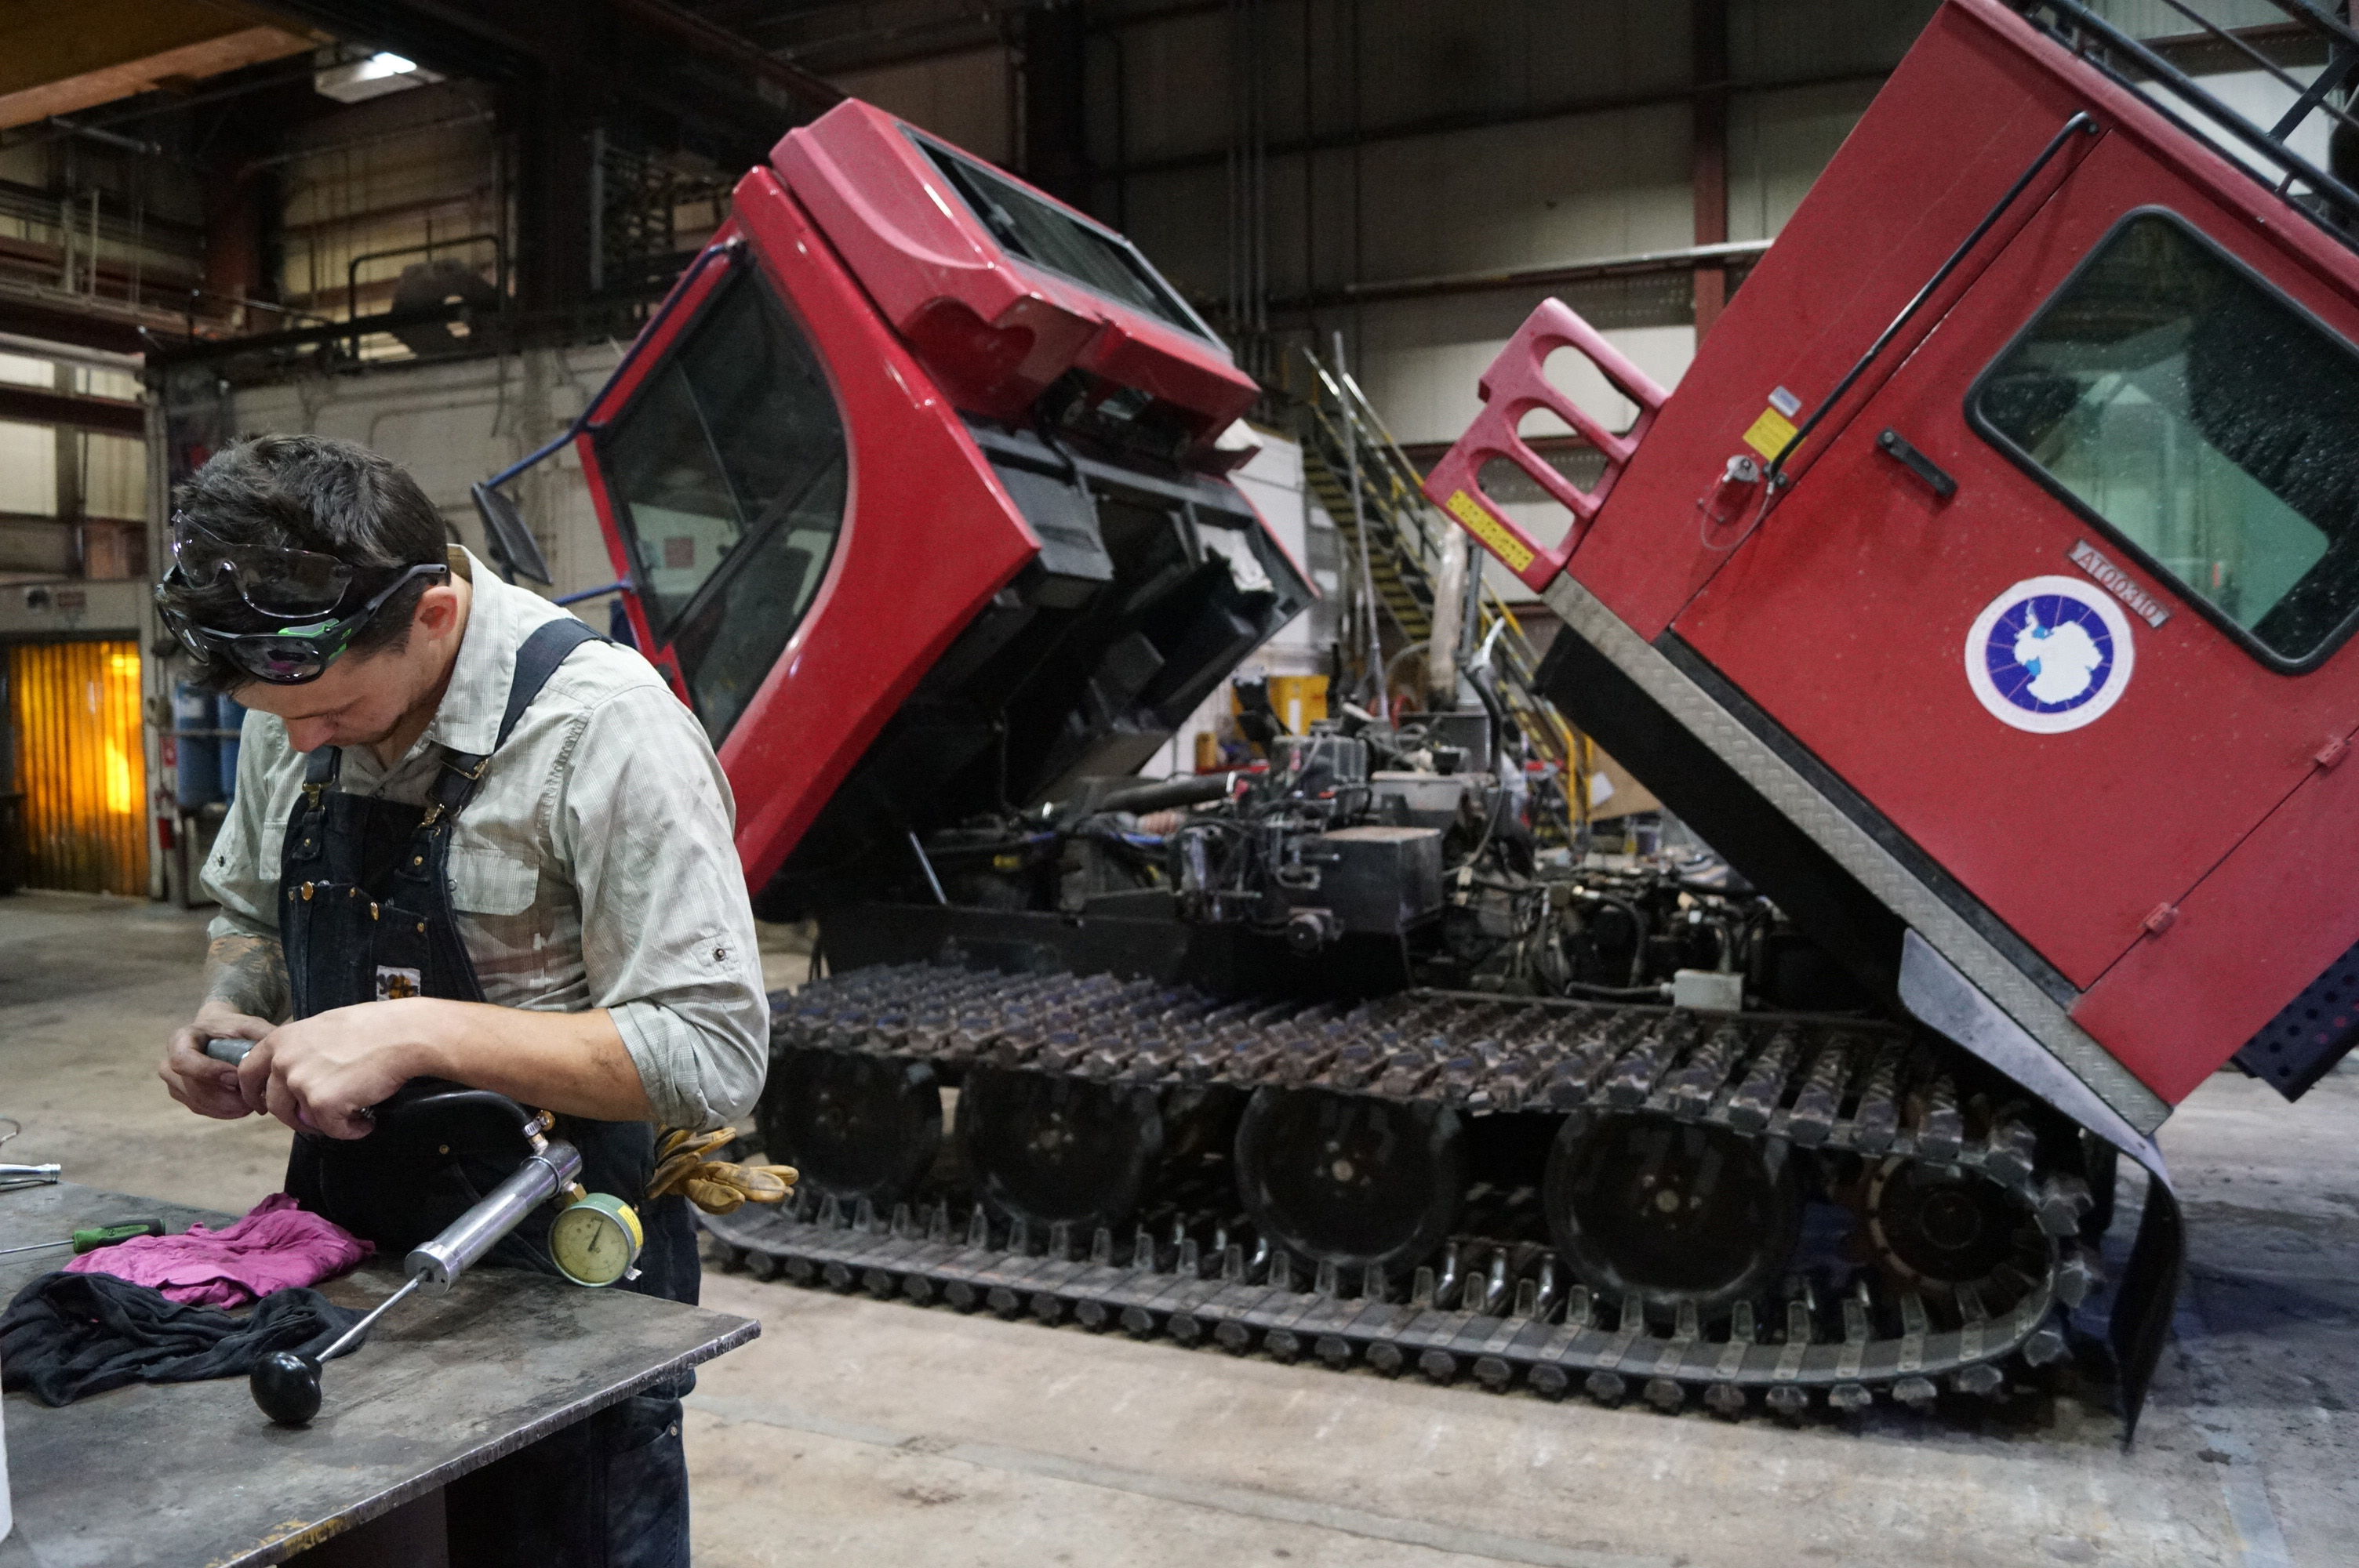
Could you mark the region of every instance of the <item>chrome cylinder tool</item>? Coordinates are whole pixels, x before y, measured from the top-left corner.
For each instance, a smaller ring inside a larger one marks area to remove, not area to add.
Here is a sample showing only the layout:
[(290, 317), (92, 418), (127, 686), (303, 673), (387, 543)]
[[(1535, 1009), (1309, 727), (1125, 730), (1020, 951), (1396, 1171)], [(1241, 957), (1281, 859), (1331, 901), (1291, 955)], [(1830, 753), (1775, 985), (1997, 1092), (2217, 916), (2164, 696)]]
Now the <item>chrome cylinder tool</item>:
[[(573, 1187), (583, 1160), (578, 1149), (568, 1141), (547, 1140), (548, 1117), (526, 1113), (513, 1102), (484, 1091), (460, 1089), (414, 1098), (400, 1108), (408, 1111), (464, 1103), (495, 1104), (515, 1110), (531, 1151), (515, 1173), (438, 1235), (412, 1250), (404, 1262), (407, 1282), (314, 1357), (285, 1350), (263, 1357), (250, 1373), (250, 1390), (256, 1404), (275, 1424), (301, 1427), (316, 1414), (321, 1402), (321, 1364), (357, 1346), (368, 1328), (396, 1304), (425, 1286), (444, 1292), (472, 1266), (544, 1203)], [(215, 1041), (207, 1045), (240, 1045), (247, 1043)]]

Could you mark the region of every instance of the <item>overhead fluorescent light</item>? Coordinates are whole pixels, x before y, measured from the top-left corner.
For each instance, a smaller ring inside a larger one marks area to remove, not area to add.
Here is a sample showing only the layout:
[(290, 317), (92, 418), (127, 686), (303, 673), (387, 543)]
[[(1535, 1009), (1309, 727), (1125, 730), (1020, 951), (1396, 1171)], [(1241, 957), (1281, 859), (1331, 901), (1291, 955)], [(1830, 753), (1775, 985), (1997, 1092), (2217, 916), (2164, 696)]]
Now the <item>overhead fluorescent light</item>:
[(391, 93), (442, 81), (440, 75), (422, 69), (408, 58), (387, 51), (379, 51), (358, 59), (349, 59), (314, 70), (315, 91), (343, 103), (358, 103)]

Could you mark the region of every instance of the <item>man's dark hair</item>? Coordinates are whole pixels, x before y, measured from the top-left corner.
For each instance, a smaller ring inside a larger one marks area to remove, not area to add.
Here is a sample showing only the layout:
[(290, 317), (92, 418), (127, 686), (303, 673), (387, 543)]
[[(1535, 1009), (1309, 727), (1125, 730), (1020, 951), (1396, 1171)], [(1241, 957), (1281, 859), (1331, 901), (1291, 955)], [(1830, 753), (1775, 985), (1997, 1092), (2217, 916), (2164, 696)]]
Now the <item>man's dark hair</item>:
[[(447, 535), (441, 516), (404, 468), (353, 442), (311, 435), (274, 435), (241, 441), (216, 453), (178, 490), (175, 510), (235, 554), (292, 549), (332, 555), (352, 568), (352, 585), (337, 612), (348, 615), (410, 567), (444, 561)], [(206, 581), (168, 584), (160, 595), (169, 607), (198, 625), (230, 632), (264, 632), (283, 624), (255, 614), (225, 574)], [(420, 579), (394, 594), (356, 636), (349, 652), (357, 654), (406, 648), (413, 616), (429, 581)], [(200, 663), (197, 684), (217, 690), (233, 690), (254, 678), (226, 659)]]

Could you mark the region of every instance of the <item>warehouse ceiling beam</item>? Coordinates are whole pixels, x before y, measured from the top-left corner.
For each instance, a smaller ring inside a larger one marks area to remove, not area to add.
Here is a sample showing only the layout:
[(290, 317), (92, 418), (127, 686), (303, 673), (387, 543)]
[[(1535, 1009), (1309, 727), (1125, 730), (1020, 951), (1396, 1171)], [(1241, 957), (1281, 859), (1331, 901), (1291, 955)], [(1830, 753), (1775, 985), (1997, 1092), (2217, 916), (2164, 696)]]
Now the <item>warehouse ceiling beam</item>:
[(71, 311), (42, 307), (0, 297), (0, 335), (35, 339), (86, 348), (112, 354), (139, 354), (146, 346), (136, 324), (105, 319), (95, 319)]
[(617, 7), (661, 33), (682, 41), (709, 57), (745, 68), (756, 78), (794, 97), (815, 114), (844, 100), (842, 90), (685, 7), (660, 0), (612, 0)]
[(146, 408), (136, 401), (96, 397), (0, 383), (0, 420), (29, 423), (133, 437), (145, 436)]
[(144, 359), (140, 353), (116, 352), (75, 344), (0, 331), (0, 353), (45, 360), (52, 362), (137, 375), (143, 368)]
[(0, 2), (0, 128), (31, 124), (167, 86), (192, 82), (312, 49), (321, 40), (266, 12), (228, 0), (77, 0), (71, 5), (31, 0)]
[(636, 51), (610, 24), (625, 18), (658, 37), (686, 45), (692, 54), (745, 73), (787, 94), (815, 114), (842, 99), (839, 89), (670, 0), (613, 0), (561, 8), (572, 25), (558, 27), (560, 10), (533, 0), (485, 0), (462, 5), (441, 0), (271, 0), (274, 7), (351, 41), (388, 49), (445, 75), (510, 83), (537, 79), (567, 69), (570, 50), (604, 39), (615, 62), (626, 66), (615, 86), (625, 92), (636, 92), (648, 60), (661, 58)]
[(481, 5), (448, 4), (441, 0), (270, 0), (272, 9), (343, 41), (393, 52), (446, 76), (466, 76), (495, 82), (519, 80), (541, 75), (545, 63), (535, 38), (534, 14), (537, 9), (506, 0), (487, 0)]
[[(1273, 157), (1364, 146), (1535, 123), (1691, 103), (1702, 93), (1774, 92), (1831, 86), (1879, 84), (1890, 74), (1886, 70), (1841, 71), (1805, 77), (1681, 85), (1633, 93), (1569, 99), (1511, 112), (1459, 111), (1365, 127), (1322, 132), (1310, 136), (1272, 139), (1266, 153)], [(1099, 172), (1104, 177), (1136, 178), (1223, 166), (1230, 155), (1224, 146), (1138, 160)]]
[[(786, 6), (743, 0), (705, 0), (692, 7), (699, 15), (742, 36), (779, 58), (807, 63), (832, 51), (827, 69), (841, 70), (897, 66), (1006, 42), (1027, 14), (1056, 5), (1060, 0), (1005, 0), (999, 5), (946, 4), (940, 14), (877, 24), (869, 20), (873, 7), (864, 0), (838, 4)], [(1091, 8), (1084, 25), (1087, 34), (1103, 37), (1175, 19), (1226, 11), (1231, 0), (1177, 0), (1176, 4), (1114, 10), (1101, 5)]]
[(1319, 309), (1490, 292), (1538, 290), (1581, 284), (1692, 271), (1706, 265), (1733, 272), (1749, 266), (1770, 247), (1770, 240), (1731, 242), (1523, 267), (1354, 283), (1307, 294), (1272, 299), (1272, 313), (1301, 314)]
[(118, 307), (119, 302), (67, 295), (60, 291), (38, 288), (9, 280), (0, 284), (0, 333), (125, 354), (141, 353), (147, 346), (141, 328), (168, 320), (163, 314), (152, 310), (136, 313)]

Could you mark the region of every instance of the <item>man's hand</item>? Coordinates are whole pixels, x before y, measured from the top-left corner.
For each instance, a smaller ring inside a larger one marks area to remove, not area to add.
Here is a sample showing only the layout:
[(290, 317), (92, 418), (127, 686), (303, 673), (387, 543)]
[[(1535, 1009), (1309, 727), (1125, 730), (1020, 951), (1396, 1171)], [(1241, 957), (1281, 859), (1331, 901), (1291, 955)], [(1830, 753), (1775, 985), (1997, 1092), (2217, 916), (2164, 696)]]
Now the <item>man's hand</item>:
[(235, 1073), (244, 1108), (269, 1114), (299, 1131), (314, 1131), (346, 1140), (366, 1136), (373, 1127), (367, 1109), (391, 1097), (408, 1079), (428, 1072), (421, 1056), (438, 1004), (424, 998), (364, 1003), (337, 1009), (266, 1031)]
[(250, 1108), (242, 1092), (236, 1067), (203, 1054), (204, 1042), (214, 1037), (262, 1041), (275, 1027), (266, 1020), (240, 1012), (223, 1001), (210, 998), (201, 1008), (194, 1022), (173, 1033), (158, 1071), (173, 1098), (198, 1114), (230, 1120), (248, 1115)]

